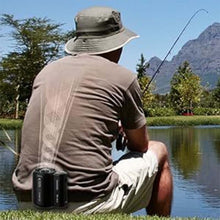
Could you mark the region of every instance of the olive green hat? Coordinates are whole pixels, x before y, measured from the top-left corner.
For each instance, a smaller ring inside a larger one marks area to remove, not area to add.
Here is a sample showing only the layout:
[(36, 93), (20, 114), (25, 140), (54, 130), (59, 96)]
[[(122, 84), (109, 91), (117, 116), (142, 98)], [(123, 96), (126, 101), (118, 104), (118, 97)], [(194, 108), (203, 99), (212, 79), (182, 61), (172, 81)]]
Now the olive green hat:
[(120, 12), (108, 7), (92, 7), (87, 9), (83, 10), (77, 14), (75, 18), (76, 30), (76, 36), (68, 41), (65, 46), (65, 51), (70, 54), (88, 53), (89, 54), (100, 54), (105, 53), (121, 48), (131, 40), (140, 36), (124, 27), (123, 26), (121, 20)]

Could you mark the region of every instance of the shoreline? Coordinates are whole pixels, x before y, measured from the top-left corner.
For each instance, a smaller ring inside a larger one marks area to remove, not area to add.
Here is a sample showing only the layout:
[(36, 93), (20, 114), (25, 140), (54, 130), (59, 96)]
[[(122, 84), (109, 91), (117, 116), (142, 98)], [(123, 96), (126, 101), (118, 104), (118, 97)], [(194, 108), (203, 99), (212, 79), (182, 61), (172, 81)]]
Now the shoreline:
[[(147, 117), (146, 120), (146, 125), (151, 127), (158, 126), (193, 126), (212, 125), (220, 125), (220, 116), (197, 116), (193, 115), (195, 116), (177, 116), (157, 117)], [(22, 127), (23, 120), (19, 119), (8, 119), (0, 118), (0, 128), (9, 129), (21, 129)]]
[(147, 126), (184, 126), (195, 126), (216, 125), (220, 125), (220, 116), (170, 116), (166, 117), (150, 117), (146, 118), (147, 124)]

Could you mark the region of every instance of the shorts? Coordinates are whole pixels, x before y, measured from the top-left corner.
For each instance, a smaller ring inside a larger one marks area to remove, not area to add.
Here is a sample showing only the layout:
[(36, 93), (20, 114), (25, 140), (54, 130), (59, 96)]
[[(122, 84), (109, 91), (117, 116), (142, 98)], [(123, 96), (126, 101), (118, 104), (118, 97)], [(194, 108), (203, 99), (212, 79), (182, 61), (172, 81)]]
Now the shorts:
[[(152, 193), (154, 180), (158, 170), (158, 161), (156, 155), (152, 151), (148, 150), (146, 153), (134, 152), (130, 152), (121, 157), (116, 163), (113, 167), (113, 171), (117, 173), (119, 177), (119, 184), (115, 187), (111, 193), (104, 197), (95, 199), (89, 202), (70, 202), (67, 208), (62, 211), (67, 212), (91, 214), (96, 213), (132, 213), (143, 208), (147, 207), (150, 201)], [(19, 209), (25, 209), (30, 208), (30, 204), (23, 202), (19, 203)], [(62, 210), (53, 210), (56, 211), (60, 211)]]

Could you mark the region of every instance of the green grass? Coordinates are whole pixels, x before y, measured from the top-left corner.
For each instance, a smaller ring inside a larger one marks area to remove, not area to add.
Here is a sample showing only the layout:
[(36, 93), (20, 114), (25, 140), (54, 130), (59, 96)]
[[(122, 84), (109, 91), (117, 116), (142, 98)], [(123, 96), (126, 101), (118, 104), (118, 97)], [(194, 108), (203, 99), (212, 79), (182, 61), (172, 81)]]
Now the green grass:
[(124, 214), (104, 214), (86, 215), (80, 214), (80, 215), (64, 213), (56, 212), (45, 212), (25, 211), (2, 211), (4, 212), (0, 212), (0, 219), (3, 220), (21, 220), (25, 219), (34, 220), (145, 220), (143, 219), (150, 220), (166, 220), (170, 219), (181, 220), (207, 220), (210, 218), (196, 218), (198, 217), (190, 218), (184, 218), (176, 217), (168, 218), (162, 217), (160, 218), (156, 216), (152, 217), (146, 216), (132, 216)]
[(11, 129), (21, 128), (22, 126), (22, 120), (10, 119), (0, 119), (0, 128)]
[(188, 126), (207, 125), (220, 125), (220, 116), (171, 116), (167, 117), (149, 117), (145, 120), (147, 120), (147, 125), (150, 126)]
[[(150, 126), (187, 126), (206, 125), (220, 125), (220, 116), (171, 116), (167, 117), (147, 117), (147, 125)], [(22, 126), (22, 120), (8, 119), (0, 119), (0, 128), (10, 129), (21, 128)]]

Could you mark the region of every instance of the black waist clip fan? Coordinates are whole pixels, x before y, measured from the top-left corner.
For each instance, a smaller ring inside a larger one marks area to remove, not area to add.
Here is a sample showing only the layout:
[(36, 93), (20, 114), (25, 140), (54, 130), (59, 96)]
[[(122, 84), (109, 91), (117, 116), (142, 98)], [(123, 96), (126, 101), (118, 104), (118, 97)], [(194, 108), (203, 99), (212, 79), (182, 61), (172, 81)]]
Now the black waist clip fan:
[(32, 200), (34, 204), (37, 208), (44, 209), (62, 208), (66, 208), (68, 204), (67, 187), (67, 173), (63, 171), (56, 171), (55, 169), (49, 168), (36, 168), (33, 173), (33, 181), (32, 196)]

